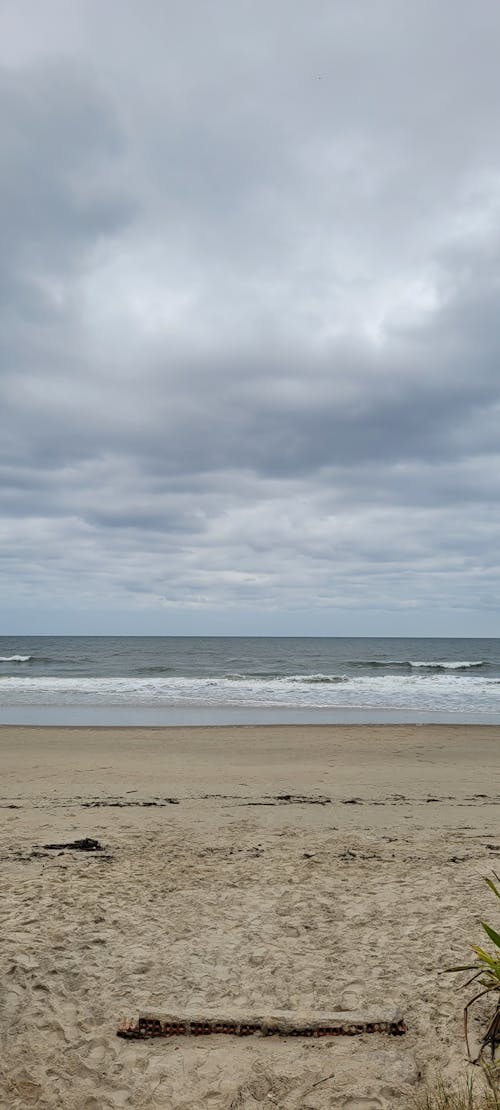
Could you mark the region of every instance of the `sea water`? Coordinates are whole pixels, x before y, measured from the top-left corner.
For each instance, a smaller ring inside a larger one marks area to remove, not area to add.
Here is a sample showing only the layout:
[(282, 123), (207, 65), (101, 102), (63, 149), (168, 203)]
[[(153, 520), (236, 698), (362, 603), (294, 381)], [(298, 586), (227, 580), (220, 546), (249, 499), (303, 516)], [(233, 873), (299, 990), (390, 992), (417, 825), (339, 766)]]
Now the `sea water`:
[(500, 639), (251, 637), (0, 637), (0, 723), (109, 724), (201, 724), (206, 723), (434, 721), (500, 723)]

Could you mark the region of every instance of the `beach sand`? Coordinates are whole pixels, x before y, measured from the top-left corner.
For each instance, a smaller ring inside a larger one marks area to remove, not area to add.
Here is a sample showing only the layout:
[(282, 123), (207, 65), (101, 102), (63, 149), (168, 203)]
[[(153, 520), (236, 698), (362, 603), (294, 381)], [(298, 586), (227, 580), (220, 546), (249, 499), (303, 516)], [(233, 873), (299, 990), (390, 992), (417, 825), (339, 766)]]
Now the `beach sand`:
[[(0, 907), (2, 941), (0, 1107), (94, 1110), (123, 1107), (187, 1110), (257, 1110), (258, 1106), (297, 1110), (408, 1108), (418, 1085), (437, 1070), (451, 1077), (465, 1072), (461, 995), (453, 976), (439, 976), (440, 967), (469, 959), (469, 942), (481, 943), (480, 917), (495, 921), (497, 907), (480, 877), (500, 868), (498, 727), (440, 726), (251, 726), (245, 727), (127, 729), (0, 728), (2, 897)], [(392, 1004), (404, 1014), (409, 1032), (400, 1039), (377, 1034), (319, 1039), (204, 1037), (135, 1042), (116, 1038), (119, 1021), (145, 1010), (317, 1010), (389, 1008)], [(97, 837), (104, 852), (50, 851), (41, 845)]]

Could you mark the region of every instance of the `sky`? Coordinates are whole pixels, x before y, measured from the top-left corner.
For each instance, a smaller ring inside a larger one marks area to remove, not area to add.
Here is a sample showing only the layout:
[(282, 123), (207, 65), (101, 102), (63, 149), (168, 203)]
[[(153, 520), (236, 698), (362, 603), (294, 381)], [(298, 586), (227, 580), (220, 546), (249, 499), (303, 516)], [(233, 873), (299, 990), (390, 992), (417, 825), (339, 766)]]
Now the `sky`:
[(314, 0), (18, 0), (0, 0), (0, 226), (0, 631), (6, 634), (498, 635), (500, 626), (500, 66), (500, 4), (493, 0)]

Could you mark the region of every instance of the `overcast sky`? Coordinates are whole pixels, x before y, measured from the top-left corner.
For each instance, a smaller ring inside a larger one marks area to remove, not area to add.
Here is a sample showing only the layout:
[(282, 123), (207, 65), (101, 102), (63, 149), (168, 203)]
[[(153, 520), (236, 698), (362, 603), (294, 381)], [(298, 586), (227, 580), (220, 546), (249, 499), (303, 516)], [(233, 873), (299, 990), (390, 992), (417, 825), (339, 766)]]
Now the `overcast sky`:
[(493, 0), (235, 0), (0, 0), (1, 210), (0, 607), (3, 633), (368, 634), (498, 635), (500, 626), (500, 4)]

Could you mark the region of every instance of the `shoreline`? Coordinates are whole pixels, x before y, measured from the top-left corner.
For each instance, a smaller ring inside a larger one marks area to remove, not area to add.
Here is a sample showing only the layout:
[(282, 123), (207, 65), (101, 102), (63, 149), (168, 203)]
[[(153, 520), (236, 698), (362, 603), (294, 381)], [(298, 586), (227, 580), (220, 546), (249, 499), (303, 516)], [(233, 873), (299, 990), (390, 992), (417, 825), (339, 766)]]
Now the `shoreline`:
[[(492, 726), (348, 725), (114, 728), (0, 726), (0, 854), (3, 888), (0, 918), (7, 972), (0, 1008), (6, 1033), (0, 1078), (0, 1102), (17, 1110), (36, 1103), (41, 1109), (108, 1110), (126, 1103), (190, 1110), (276, 1105), (406, 1110), (420, 1082), (438, 1071), (451, 1078), (465, 1074), (462, 1011), (465, 1000), (453, 977), (439, 975), (441, 967), (465, 960), (471, 943), (480, 942), (479, 918), (496, 915), (481, 877), (499, 869), (500, 728)], [(370, 1010), (391, 1005), (402, 1012), (409, 1032), (396, 1040), (381, 1033), (310, 1040), (298, 1038), (174, 1037), (144, 1043), (117, 1039), (119, 1022), (145, 1011), (223, 1013), (235, 1010)], [(88, 837), (100, 842), (103, 852), (46, 848)]]
[(478, 712), (431, 711), (400, 709), (363, 709), (329, 708), (319, 709), (277, 708), (271, 709), (212, 707), (179, 707), (174, 709), (134, 707), (31, 706), (0, 708), (0, 727), (31, 727), (42, 726), (56, 728), (73, 726), (107, 728), (122, 727), (126, 728), (213, 727), (267, 727), (279, 725), (316, 727), (322, 725), (327, 726), (426, 725), (500, 726), (500, 714), (486, 710), (478, 719)]
[(334, 731), (354, 731), (365, 732), (367, 728), (374, 731), (385, 731), (399, 728), (434, 730), (497, 730), (500, 738), (500, 725), (484, 722), (442, 722), (438, 721), (420, 722), (409, 721), (385, 722), (358, 722), (354, 721), (338, 722), (286, 722), (272, 721), (263, 723), (257, 722), (234, 723), (222, 724), (205, 722), (198, 725), (184, 724), (154, 724), (96, 725), (78, 724), (58, 725), (43, 723), (13, 723), (0, 721), (0, 732), (25, 730), (30, 731), (44, 730), (48, 732), (85, 731), (91, 733), (96, 731), (111, 732), (154, 732), (163, 731), (169, 733), (182, 731), (187, 732), (196, 732), (203, 730), (218, 732), (253, 730), (290, 730)]

